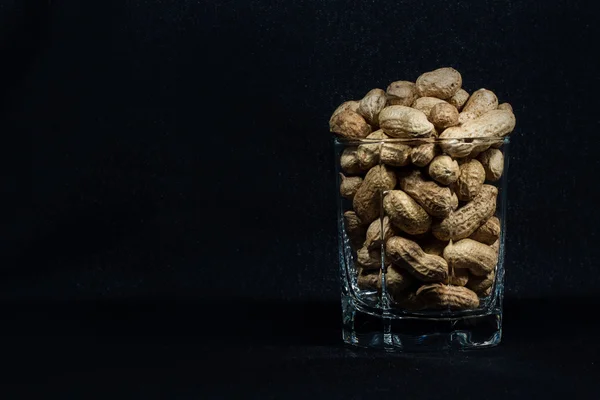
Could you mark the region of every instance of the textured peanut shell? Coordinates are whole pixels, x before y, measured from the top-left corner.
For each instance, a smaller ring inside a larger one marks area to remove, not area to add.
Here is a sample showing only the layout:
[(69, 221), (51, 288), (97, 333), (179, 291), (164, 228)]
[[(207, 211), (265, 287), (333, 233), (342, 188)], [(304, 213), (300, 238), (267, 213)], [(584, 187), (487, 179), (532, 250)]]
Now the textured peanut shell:
[(490, 246), (496, 253), (497, 254), (499, 253), (500, 245), (500, 239), (498, 239), (491, 245)]
[(344, 174), (340, 173), (341, 184), (340, 185), (340, 195), (343, 197), (351, 200), (353, 198), (361, 184), (362, 184), (363, 178), (358, 176), (346, 177)]
[(506, 103), (499, 104), (497, 109), (503, 110), (507, 110), (513, 112), (514, 112), (512, 107), (510, 103), (508, 103), (504, 102)]
[(436, 183), (432, 181), (426, 181), (423, 179), (420, 171), (416, 170), (400, 179), (400, 185), (401, 189), (413, 198), (417, 203), (423, 207), (428, 214), (434, 217), (443, 218), (449, 215), (452, 210), (452, 193), (449, 188), (440, 186)]
[(344, 173), (353, 175), (354, 174), (359, 174), (365, 171), (363, 169), (360, 165), (359, 160), (357, 154), (357, 148), (353, 147), (349, 147), (344, 149), (340, 157), (340, 164), (341, 168)]
[(408, 81), (395, 81), (390, 84), (387, 88), (386, 94), (387, 96), (387, 105), (398, 105), (409, 106), (413, 103), (417, 96), (415, 83)]
[(484, 184), (479, 193), (475, 198), (463, 206), (452, 212), (444, 219), (432, 225), (432, 232), (435, 237), (441, 240), (459, 240), (468, 237), (488, 219), (494, 214), (496, 207), (496, 200), (498, 192), (497, 188), (493, 186)]
[(475, 197), (479, 192), (485, 181), (485, 171), (481, 163), (476, 160), (471, 160), (460, 165), (460, 172), (459, 177), (454, 186), (454, 188), (459, 200), (464, 201), (469, 201)]
[(458, 286), (466, 286), (468, 282), (469, 278), (469, 271), (465, 269), (459, 269), (449, 266), (449, 271), (448, 284)]
[(427, 120), (427, 116), (420, 111), (409, 107), (398, 105), (385, 107), (379, 115), (379, 122), (380, 126), (387, 135), (396, 138), (409, 138), (430, 137), (435, 127)]
[(330, 131), (344, 138), (353, 139), (359, 139), (364, 138), (370, 134), (372, 129), (371, 127), (363, 117), (357, 113), (349, 110), (344, 110), (332, 117), (330, 121)]
[(353, 199), (353, 206), (358, 216), (365, 224), (369, 224), (379, 217), (381, 208), (381, 191), (393, 189), (396, 185), (396, 177), (393, 171), (381, 164), (370, 169)]
[(358, 109), (357, 113), (364, 117), (367, 122), (372, 125), (377, 126), (378, 124), (378, 116), (382, 109), (385, 107), (387, 99), (386, 98), (386, 92), (381, 89), (372, 89), (360, 100)]
[(403, 291), (410, 287), (414, 280), (407, 272), (402, 270), (394, 265), (390, 265), (387, 269), (385, 276), (385, 281), (386, 287), (389, 293), (395, 298)]
[[(475, 119), (469, 121), (460, 126), (451, 127), (444, 130), (440, 136), (440, 139), (444, 139), (440, 144), (444, 152), (453, 157), (459, 158), (468, 156), (476, 147), (482, 147), (481, 143), (474, 142), (469, 143), (459, 139), (470, 138), (504, 137), (514, 129), (516, 122), (515, 117), (510, 111), (504, 110), (492, 110)], [(484, 144), (481, 152), (486, 149)]]
[(382, 254), (380, 249), (368, 249), (365, 245), (357, 251), (357, 263), (364, 269), (380, 269), (382, 260), (381, 259)]
[(437, 182), (443, 185), (449, 185), (457, 181), (459, 177), (460, 173), (460, 169), (457, 161), (446, 155), (441, 155), (434, 158), (429, 165), (428, 169), (428, 173), (431, 178)]
[(448, 275), (448, 266), (446, 261), (441, 257), (425, 253), (416, 242), (397, 236), (389, 239), (386, 244), (386, 254), (393, 263), (409, 272), (414, 277), (423, 282), (441, 282), (446, 280)]
[(494, 270), (483, 276), (471, 275), (467, 283), (467, 287), (472, 290), (476, 293), (480, 295), (486, 292), (486, 290), (490, 288), (493, 284), (495, 279), (495, 272)]
[(449, 127), (454, 126), (458, 124), (459, 117), (459, 113), (457, 109), (452, 105), (448, 103), (439, 103), (434, 106), (431, 111), (429, 116), (429, 120), (433, 123), (436, 128), (441, 129), (445, 129)]
[(504, 157), (502, 151), (493, 148), (485, 151), (480, 154), (477, 158), (481, 163), (485, 171), (485, 175), (487, 180), (492, 181), (498, 181), (502, 175), (504, 166)]
[[(379, 163), (379, 157), (382, 145), (382, 143), (369, 143), (359, 145), (356, 153), (360, 167), (364, 170), (368, 170)], [(389, 137), (380, 129), (369, 134), (366, 139), (372, 140), (376, 140), (389, 139)]]
[(487, 245), (492, 245), (499, 239), (501, 230), (500, 222), (498, 218), (494, 216), (492, 216), (472, 234), (468, 237), (471, 239)]
[(461, 88), (449, 99), (448, 100), (449, 103), (456, 107), (458, 111), (461, 111), (469, 98), (469, 93), (465, 90)]
[(421, 97), (416, 99), (413, 103), (411, 107), (420, 111), (424, 113), (427, 117), (429, 119), (431, 111), (436, 104), (443, 104), (448, 102), (434, 97)]
[(376, 270), (360, 269), (358, 272), (357, 282), (357, 286), (362, 290), (367, 291), (377, 291), (380, 289), (381, 285), (380, 273)]
[(417, 79), (416, 84), (417, 92), (420, 97), (428, 96), (443, 99), (449, 99), (462, 87), (462, 78), (460, 73), (454, 69), (449, 67), (444, 67), (423, 74)]
[(412, 148), (407, 145), (399, 143), (383, 143), (381, 148), (380, 155), (380, 162), (387, 165), (397, 167), (404, 166), (408, 165), (411, 161), (411, 154)]
[(451, 203), (451, 207), (453, 211), (457, 209), (459, 205), (459, 201), (457, 196), (455, 192), (452, 192)]
[(426, 232), (430, 229), (432, 221), (431, 218), (421, 206), (407, 194), (400, 190), (390, 190), (385, 196), (383, 200), (383, 206), (385, 212), (392, 224), (408, 234), (418, 235)]
[(354, 211), (346, 211), (344, 214), (344, 219), (345, 229), (353, 248), (356, 249), (362, 246), (365, 239), (366, 227), (358, 217)]
[(459, 122), (463, 124), (468, 121), (476, 118), (484, 114), (489, 111), (494, 110), (498, 108), (498, 100), (496, 95), (492, 91), (482, 88), (472, 93), (466, 104), (464, 106), (459, 118)]
[(494, 250), (489, 246), (468, 238), (460, 240), (455, 243), (450, 243), (444, 250), (444, 258), (450, 266), (456, 269), (467, 269), (473, 274), (477, 276), (483, 276), (494, 270), (498, 260), (498, 256)]
[(351, 101), (347, 101), (338, 106), (330, 118), (330, 125), (333, 118), (334, 117), (338, 114), (343, 111), (348, 111), (357, 112), (358, 110), (359, 105), (359, 101), (353, 101), (355, 100)]
[(422, 304), (424, 304), (426, 308), (436, 309), (447, 308), (458, 310), (463, 309), (474, 309), (479, 307), (479, 299), (476, 293), (465, 287), (440, 284), (431, 284), (429, 285), (425, 285), (419, 288), (416, 293), (417, 297), (421, 299)]
[(419, 167), (423, 167), (427, 165), (432, 161), (435, 156), (439, 154), (439, 148), (436, 144), (432, 143), (425, 143), (412, 148), (411, 155), (411, 160), (413, 164)]
[(364, 245), (366, 247), (369, 249), (376, 249), (381, 247), (382, 241), (384, 242), (395, 234), (394, 230), (390, 222), (390, 220), (387, 216), (382, 219), (377, 219), (370, 224), (367, 230)]

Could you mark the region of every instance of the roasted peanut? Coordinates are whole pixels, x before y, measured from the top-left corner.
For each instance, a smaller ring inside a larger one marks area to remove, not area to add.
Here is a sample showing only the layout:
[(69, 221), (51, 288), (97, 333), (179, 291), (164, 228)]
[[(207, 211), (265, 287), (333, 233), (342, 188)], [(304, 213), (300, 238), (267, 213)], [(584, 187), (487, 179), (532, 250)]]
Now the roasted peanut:
[(449, 215), (452, 210), (452, 193), (449, 188), (440, 186), (436, 183), (432, 181), (425, 181), (422, 177), (420, 171), (416, 170), (400, 179), (400, 185), (401, 189), (413, 198), (417, 203), (423, 207), (428, 214), (434, 217), (444, 218)]
[(472, 234), (468, 237), (471, 239), (488, 245), (492, 245), (499, 239), (501, 230), (500, 224), (500, 220), (496, 217), (492, 216)]
[(393, 263), (406, 270), (417, 279), (423, 282), (437, 282), (446, 281), (448, 274), (448, 266), (446, 261), (441, 257), (425, 253), (416, 242), (397, 236), (388, 239), (386, 243), (386, 254)]
[(500, 150), (494, 149), (488, 149), (480, 154), (477, 158), (481, 163), (485, 171), (485, 176), (487, 180), (492, 181), (498, 181), (502, 175), (504, 167), (504, 158), (503, 154)]
[(420, 97), (428, 96), (443, 99), (449, 99), (462, 87), (462, 78), (460, 73), (452, 68), (446, 67), (444, 68), (440, 68), (433, 71), (422, 74), (417, 80), (416, 83), (417, 92)]
[(330, 131), (344, 138), (351, 139), (357, 139), (364, 138), (371, 133), (372, 129), (362, 116), (350, 110), (344, 110), (333, 116), (330, 122)]
[(469, 271), (465, 269), (459, 269), (449, 266), (449, 271), (448, 284), (458, 286), (466, 286), (470, 278), (469, 277)]
[(468, 121), (476, 118), (484, 114), (489, 111), (494, 110), (498, 108), (498, 100), (496, 96), (492, 91), (485, 89), (479, 89), (472, 94), (464, 106), (459, 118), (459, 122), (463, 124)]
[[(371, 168), (379, 163), (379, 158), (381, 150), (382, 144), (381, 142), (376, 142), (374, 143), (362, 144), (358, 146), (356, 155), (360, 166), (363, 170), (367, 170)], [(377, 140), (388, 139), (389, 137), (380, 129), (368, 135), (365, 139), (372, 140)]]
[(359, 105), (359, 101), (347, 101), (338, 106), (330, 118), (330, 126), (331, 124), (331, 120), (338, 114), (343, 111), (348, 111), (357, 112), (358, 110)]
[(440, 153), (438, 146), (433, 143), (425, 143), (412, 148), (411, 154), (411, 160), (413, 164), (419, 167), (423, 167), (430, 163), (436, 155)]
[(434, 308), (432, 309), (446, 308), (458, 310), (463, 309), (473, 309), (479, 307), (479, 299), (476, 293), (465, 287), (447, 285), (437, 283), (439, 284), (433, 284), (421, 286), (416, 293), (417, 297), (421, 299), (426, 308)]
[(379, 217), (381, 209), (381, 191), (393, 189), (396, 185), (396, 177), (393, 171), (381, 164), (370, 169), (354, 197), (353, 202), (354, 209), (359, 217), (365, 224), (369, 224)]
[(380, 269), (382, 265), (382, 253), (380, 249), (368, 249), (365, 245), (357, 251), (357, 263), (364, 269)]
[(359, 174), (364, 172), (363, 168), (360, 165), (359, 160), (357, 154), (357, 147), (349, 147), (344, 149), (340, 157), (340, 163), (342, 171), (348, 174)]
[(479, 193), (475, 198), (463, 206), (452, 212), (444, 219), (432, 225), (432, 232), (435, 237), (441, 240), (457, 240), (467, 238), (489, 218), (492, 216), (496, 208), (496, 198), (499, 190), (493, 186), (484, 184)]
[(346, 177), (344, 174), (340, 173), (341, 184), (340, 185), (340, 193), (342, 197), (346, 198), (351, 200), (353, 198), (361, 184), (362, 184), (363, 178), (358, 176)]
[(428, 170), (429, 176), (437, 182), (443, 185), (449, 185), (457, 181), (460, 174), (460, 169), (457, 161), (446, 155), (441, 155), (434, 158), (429, 165)]
[(491, 247), (470, 239), (463, 239), (454, 243), (450, 242), (444, 250), (444, 258), (450, 266), (456, 269), (468, 269), (473, 274), (477, 276), (482, 276), (486, 275), (494, 269), (498, 260), (498, 256)]
[(379, 271), (376, 270), (360, 269), (359, 268), (357, 280), (357, 285), (359, 289), (366, 291), (378, 291), (381, 287), (381, 280)]
[(495, 278), (495, 271), (493, 270), (486, 275), (482, 276), (471, 275), (469, 279), (466, 286), (473, 291), (478, 294), (482, 294), (493, 285)]
[(387, 216), (382, 219), (377, 219), (370, 224), (367, 230), (364, 245), (366, 247), (369, 249), (381, 249), (382, 240), (384, 244), (390, 237), (395, 235), (394, 230), (390, 222), (390, 220)]
[(386, 105), (386, 93), (381, 89), (372, 89), (360, 101), (357, 113), (364, 117), (369, 124), (373, 126), (378, 126), (378, 116), (381, 111)]
[(421, 97), (416, 99), (413, 103), (411, 107), (420, 111), (424, 113), (429, 120), (431, 111), (436, 104), (449, 104), (445, 101), (434, 97)]
[(408, 234), (421, 234), (426, 232), (430, 229), (432, 220), (425, 210), (414, 200), (404, 192), (400, 190), (392, 190), (387, 192), (383, 200), (383, 205), (385, 212), (392, 224)]
[(414, 138), (427, 137), (431, 136), (434, 130), (434, 126), (427, 119), (426, 115), (418, 110), (409, 107), (398, 105), (385, 107), (379, 114), (379, 120), (380, 126), (387, 135), (397, 138)]
[(458, 110), (452, 105), (448, 103), (439, 103), (432, 108), (429, 116), (429, 120), (433, 123), (436, 128), (441, 129), (445, 129), (449, 127), (457, 125), (459, 116)]
[(397, 81), (391, 83), (388, 87), (386, 92), (388, 105), (396, 105), (411, 106), (417, 96), (415, 83), (407, 81)]
[(387, 268), (385, 276), (385, 281), (386, 287), (388, 291), (393, 297), (397, 297), (400, 293), (409, 287), (415, 280), (406, 272), (402, 270), (396, 266), (392, 264)]
[(468, 92), (461, 88), (449, 99), (448, 100), (449, 103), (456, 107), (459, 112), (461, 111), (466, 103), (470, 96)]
[(485, 171), (482, 165), (479, 161), (473, 159), (463, 163), (460, 166), (460, 172), (458, 180), (457, 180), (454, 188), (459, 200), (464, 201), (469, 201), (477, 195), (483, 186), (485, 179)]
[(362, 246), (362, 245), (365, 240), (366, 227), (358, 217), (354, 211), (346, 211), (344, 214), (345, 228), (346, 232), (351, 243), (353, 248), (356, 249)]
[(412, 149), (410, 146), (400, 143), (383, 143), (381, 148), (380, 157), (380, 162), (387, 165), (397, 167), (404, 166), (408, 165), (411, 161), (411, 153)]

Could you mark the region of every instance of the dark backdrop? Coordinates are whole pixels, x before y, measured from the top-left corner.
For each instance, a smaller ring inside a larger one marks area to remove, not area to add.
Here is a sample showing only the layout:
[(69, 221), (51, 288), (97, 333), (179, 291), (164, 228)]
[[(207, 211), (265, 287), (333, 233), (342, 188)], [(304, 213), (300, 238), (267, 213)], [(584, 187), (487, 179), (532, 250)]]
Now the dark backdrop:
[[(535, 304), (569, 304), (560, 311), (566, 315), (580, 304), (558, 299), (597, 296), (600, 279), (597, 262), (599, 201), (596, 179), (599, 168), (597, 26), (594, 10), (576, 1), (283, 1), (132, 1), (1, 1), (0, 121), (4, 207), (1, 212), (0, 297), (4, 304), (44, 305), (80, 301), (146, 299), (156, 305), (163, 301), (220, 301), (222, 307), (260, 301), (271, 310), (279, 300), (333, 305), (329, 315), (338, 315), (334, 164), (328, 117), (343, 100), (359, 98), (370, 89), (400, 79), (415, 80), (420, 73), (442, 66), (453, 66), (462, 73), (466, 90), (488, 87), (513, 105), (518, 120), (510, 155), (507, 257), (507, 293), (509, 301), (537, 299)], [(330, 326), (336, 331), (330, 343), (339, 343), (337, 319)], [(272, 321), (283, 316), (276, 313), (263, 319)]]

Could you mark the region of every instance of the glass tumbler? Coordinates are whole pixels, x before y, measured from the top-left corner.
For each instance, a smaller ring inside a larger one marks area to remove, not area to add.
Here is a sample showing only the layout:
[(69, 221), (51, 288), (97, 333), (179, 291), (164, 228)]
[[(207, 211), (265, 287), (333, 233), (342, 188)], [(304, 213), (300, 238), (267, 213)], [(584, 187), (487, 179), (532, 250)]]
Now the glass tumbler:
[(432, 351), (481, 348), (497, 345), (501, 341), (504, 270), (504, 241), (506, 233), (505, 219), (509, 138), (487, 138), (441, 139), (334, 139), (337, 181), (339, 252), (343, 322), (343, 341), (351, 345), (397, 351)]

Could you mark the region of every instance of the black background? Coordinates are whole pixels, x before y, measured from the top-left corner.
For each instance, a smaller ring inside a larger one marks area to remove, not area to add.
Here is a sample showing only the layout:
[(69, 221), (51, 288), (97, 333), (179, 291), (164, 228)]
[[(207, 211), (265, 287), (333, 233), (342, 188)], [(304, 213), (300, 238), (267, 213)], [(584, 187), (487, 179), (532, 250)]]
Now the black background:
[[(72, 354), (72, 362), (87, 365), (94, 355), (99, 364), (82, 371), (132, 376), (129, 368), (156, 363), (149, 380), (165, 377), (164, 364), (185, 366), (176, 370), (193, 381), (195, 364), (208, 359), (214, 368), (202, 389), (218, 397), (217, 387), (238, 388), (220, 374), (246, 376), (237, 381), (264, 395), (275, 388), (295, 388), (313, 379), (317, 384), (305, 393), (344, 393), (358, 397), (361, 376), (385, 396), (395, 384), (413, 396), (417, 395), (395, 379), (410, 370), (417, 381), (442, 370), (462, 367), (480, 372), (488, 379), (512, 379), (539, 384), (496, 395), (534, 393), (547, 377), (557, 377), (549, 387), (557, 393), (570, 385), (591, 389), (598, 366), (588, 356), (597, 355), (595, 315), (600, 281), (597, 258), (598, 194), (594, 184), (599, 167), (597, 25), (594, 9), (574, 1), (270, 1), (11, 1), (0, 2), (0, 120), (3, 190), (8, 203), (2, 210), (0, 293), (9, 337), (19, 338), (27, 354), (51, 358)], [(505, 341), (501, 348), (469, 356), (387, 357), (371, 353), (350, 353), (340, 347), (333, 149), (327, 121), (337, 104), (399, 79), (415, 80), (421, 72), (449, 65), (461, 71), (468, 92), (485, 86), (513, 105), (518, 120), (510, 151), (507, 253), (507, 315)], [(440, 383), (468, 393), (469, 386), (446, 377)], [(320, 376), (339, 369), (344, 365), (350, 378)], [(548, 367), (535, 377), (533, 359)], [(60, 375), (87, 382), (69, 369)], [(108, 354), (117, 358), (125, 369), (115, 369)], [(88, 359), (75, 349), (78, 344), (92, 353)], [(370, 370), (368, 375), (354, 364), (359, 360)], [(563, 350), (549, 358), (552, 346)]]

